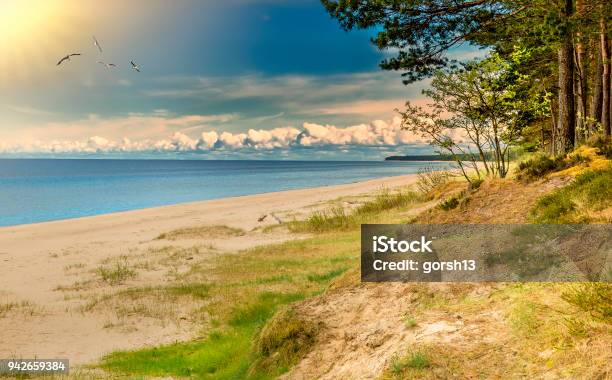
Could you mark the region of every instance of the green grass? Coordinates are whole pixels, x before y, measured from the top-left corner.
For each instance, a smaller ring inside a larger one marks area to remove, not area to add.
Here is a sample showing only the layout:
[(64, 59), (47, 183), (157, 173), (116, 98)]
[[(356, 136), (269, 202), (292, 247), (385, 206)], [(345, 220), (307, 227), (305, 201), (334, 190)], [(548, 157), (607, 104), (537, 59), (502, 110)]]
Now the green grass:
[(459, 199), (456, 197), (452, 197), (448, 199), (447, 199), (441, 203), (440, 203), (439, 207), (443, 210), (448, 211), (455, 208), (460, 205), (459, 204)]
[(531, 214), (533, 223), (549, 224), (580, 223), (591, 221), (588, 213), (600, 211), (609, 207), (612, 205), (612, 165), (600, 170), (591, 170), (577, 176), (573, 182), (566, 186), (540, 199), (537, 203)]
[(402, 319), (404, 323), (407, 328), (413, 328), (417, 326), (417, 321), (415, 317), (409, 314), (405, 314), (402, 318)]
[(362, 224), (374, 221), (383, 213), (390, 210), (395, 210), (404, 208), (421, 200), (423, 195), (410, 191), (405, 191), (391, 192), (385, 189), (373, 199), (364, 203), (352, 211), (348, 211), (339, 206), (333, 207), (327, 210), (317, 211), (304, 221), (298, 221), (294, 222), (289, 225), (290, 230), (294, 232), (323, 232), (338, 231), (356, 229)]
[(562, 298), (567, 302), (590, 314), (594, 318), (612, 324), (612, 284), (605, 282), (584, 283), (574, 284), (562, 294)]
[(102, 266), (97, 269), (97, 273), (103, 281), (111, 285), (118, 285), (123, 283), (127, 280), (136, 277), (136, 271), (133, 270), (126, 261), (117, 261), (114, 265), (106, 266)]
[(212, 262), (196, 265), (181, 278), (181, 282), (160, 287), (131, 289), (119, 293), (121, 304), (129, 303), (130, 293), (139, 300), (149, 295), (165, 302), (185, 296), (204, 301), (198, 314), (202, 315), (204, 339), (132, 351), (116, 352), (105, 357), (100, 366), (111, 374), (124, 375), (132, 377), (189, 377), (205, 379), (264, 379), (273, 378), (288, 370), (296, 360), (307, 352), (314, 339), (317, 328), (297, 315), (288, 318), (282, 314), (272, 319), (278, 309), (286, 310), (286, 306), (294, 302), (323, 292), (332, 280), (350, 268), (358, 266), (359, 232), (344, 232), (327, 234), (307, 239), (259, 247), (235, 254), (211, 257)]
[(251, 350), (253, 341), (257, 332), (274, 313), (279, 306), (302, 299), (306, 296), (301, 293), (288, 293), (260, 292), (253, 302), (243, 307), (237, 307), (230, 315), (228, 328), (221, 331), (212, 331), (205, 340), (185, 343), (179, 343), (136, 351), (112, 353), (104, 358), (101, 367), (110, 371), (133, 375), (156, 376), (191, 376), (203, 379), (262, 379), (269, 378), (270, 374), (249, 371), (254, 358)]
[(309, 281), (320, 282), (327, 282), (340, 275), (344, 273), (349, 268), (337, 268), (339, 269), (334, 269), (325, 273), (321, 274), (316, 274), (308, 275), (307, 277)]

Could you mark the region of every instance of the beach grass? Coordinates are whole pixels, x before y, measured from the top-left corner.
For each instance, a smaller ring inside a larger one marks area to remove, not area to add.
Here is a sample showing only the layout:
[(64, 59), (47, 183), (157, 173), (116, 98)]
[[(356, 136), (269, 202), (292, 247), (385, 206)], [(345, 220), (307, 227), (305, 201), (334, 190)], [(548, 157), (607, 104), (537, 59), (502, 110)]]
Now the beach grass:
[(293, 232), (325, 232), (358, 229), (361, 224), (369, 223), (379, 219), (383, 216), (386, 211), (406, 208), (422, 200), (423, 195), (411, 190), (391, 191), (383, 189), (374, 198), (363, 203), (353, 210), (347, 210), (340, 206), (334, 206), (328, 209), (314, 212), (310, 217), (303, 221), (296, 221), (289, 224), (289, 229)]
[[(312, 316), (297, 314), (294, 303), (323, 293), (330, 289), (337, 291), (357, 283), (360, 239), (358, 224), (383, 219), (387, 224), (404, 220), (406, 208), (422, 205), (423, 194), (405, 191), (396, 193), (384, 192), (352, 210), (337, 210), (315, 213), (304, 222), (293, 222), (290, 227), (293, 231), (318, 233), (313, 237), (260, 247), (229, 255), (213, 256), (210, 262), (198, 263), (177, 283), (159, 287), (156, 291), (175, 298), (186, 297), (201, 300), (202, 329), (200, 337), (187, 342), (113, 353), (105, 357), (99, 366), (110, 374), (134, 377), (187, 377), (207, 379), (264, 379), (275, 378), (288, 370), (315, 347), (320, 326)], [(411, 291), (416, 302), (406, 304), (407, 309), (398, 322), (417, 335), (432, 315), (458, 316), (475, 324), (491, 335), (485, 340), (476, 335), (458, 345), (443, 342), (438, 345), (416, 344), (403, 354), (392, 358), (381, 379), (460, 377), (498, 377), (503, 373), (518, 377), (550, 369), (597, 377), (606, 372), (605, 358), (610, 326), (609, 285), (597, 286), (543, 283), (501, 285), (472, 294), (473, 285), (459, 284), (449, 287), (449, 292), (440, 292), (425, 284), (415, 284)], [(470, 207), (480, 207), (507, 196), (506, 191), (529, 191), (531, 185), (505, 181), (487, 181), (471, 200)], [(550, 197), (565, 191), (568, 197), (583, 193), (602, 191), (599, 180), (609, 174), (598, 172), (551, 192)], [(464, 223), (479, 222), (480, 214), (461, 214)], [(595, 351), (583, 349), (585, 340), (599, 348)], [(436, 208), (435, 214), (458, 212), (458, 208), (447, 212)], [(526, 206), (518, 211), (528, 215), (530, 209)], [(534, 207), (534, 214), (543, 206), (538, 202)], [(564, 214), (558, 212), (554, 218), (563, 218)], [(492, 320), (486, 319), (486, 315), (496, 315)], [(455, 188), (447, 183), (442, 188)]]
[(159, 240), (169, 240), (190, 239), (213, 238), (220, 238), (236, 236), (242, 236), (246, 234), (246, 232), (240, 228), (236, 228), (223, 225), (215, 225), (211, 226), (188, 227), (177, 229), (160, 234), (156, 239)]
[(570, 223), (601, 222), (608, 223), (612, 222), (612, 214), (608, 211), (612, 204), (612, 164), (605, 168), (597, 170), (590, 170), (578, 175), (572, 183), (540, 199), (531, 213), (533, 222), (545, 224), (556, 223)]
[[(349, 268), (355, 268), (358, 264), (359, 234), (355, 232), (325, 234), (321, 236), (279, 244), (258, 247), (231, 255), (215, 256), (213, 261), (194, 266), (179, 283), (156, 287), (124, 290), (115, 295), (123, 306), (131, 299), (141, 299), (154, 293), (166, 303), (176, 303), (182, 296), (203, 301), (198, 313), (202, 314), (202, 338), (187, 342), (129, 351), (115, 352), (105, 357), (99, 366), (106, 371), (138, 377), (161, 376), (193, 377), (207, 379), (262, 379), (273, 378), (287, 370), (297, 357), (290, 354), (296, 348), (302, 354), (307, 352), (307, 347), (295, 348), (286, 340), (287, 334), (302, 334), (311, 342), (317, 330), (300, 319), (286, 317), (273, 328), (263, 329), (275, 312), (294, 302), (322, 293), (334, 279), (341, 275)], [(285, 352), (283, 358), (270, 358), (268, 353), (275, 348)]]

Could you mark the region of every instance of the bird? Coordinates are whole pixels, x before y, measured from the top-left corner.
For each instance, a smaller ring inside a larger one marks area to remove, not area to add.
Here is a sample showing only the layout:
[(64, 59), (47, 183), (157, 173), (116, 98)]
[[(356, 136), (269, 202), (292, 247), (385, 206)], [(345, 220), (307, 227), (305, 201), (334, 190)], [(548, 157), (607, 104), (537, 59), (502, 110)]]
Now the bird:
[(119, 67), (116, 64), (112, 63), (106, 63), (102, 61), (98, 61), (96, 62), (103, 65), (107, 68), (114, 68)]
[(130, 61), (132, 68), (133, 69), (138, 72), (140, 72), (140, 68), (139, 67), (134, 61)]
[(100, 45), (98, 41), (95, 36), (92, 36), (94, 44), (98, 49), (101, 54), (103, 51), (103, 50)]
[(79, 56), (82, 54), (80, 53), (71, 53), (60, 59), (61, 60), (57, 62), (57, 65), (59, 65), (63, 63), (63, 62), (67, 60), (69, 61), (71, 56)]

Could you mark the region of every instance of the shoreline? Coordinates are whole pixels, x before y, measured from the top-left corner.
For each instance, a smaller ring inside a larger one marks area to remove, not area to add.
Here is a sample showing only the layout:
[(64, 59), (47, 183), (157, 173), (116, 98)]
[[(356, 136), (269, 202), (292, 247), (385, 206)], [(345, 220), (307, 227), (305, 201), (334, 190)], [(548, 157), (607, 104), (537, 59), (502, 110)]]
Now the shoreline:
[[(284, 228), (272, 228), (279, 224), (273, 214), (284, 222), (307, 217), (314, 211), (330, 207), (333, 202), (348, 207), (385, 188), (390, 190), (414, 184), (418, 177), (417, 173), (339, 185), (335, 185), (218, 199), (55, 221), (0, 227), (0, 262), (2, 269), (0, 280), (0, 306), (11, 305), (0, 317), (0, 330), (4, 331), (0, 346), (0, 357), (67, 357), (76, 365), (98, 360), (102, 355), (117, 350), (132, 349), (190, 339), (198, 334), (197, 325), (178, 317), (170, 323), (159, 324), (159, 320), (128, 315), (119, 319), (111, 306), (97, 306), (91, 310), (88, 306), (112, 294), (130, 289), (161, 286), (196, 263), (260, 246), (281, 243), (309, 236), (291, 233)], [(128, 263), (137, 274), (118, 285), (104, 280), (101, 268), (114, 268), (119, 263)], [(174, 239), (160, 239), (162, 234), (183, 229), (203, 229), (204, 233), (194, 237)], [(177, 250), (193, 252), (188, 260), (176, 256)], [(106, 327), (119, 323), (121, 327)], [(262, 221), (258, 220), (264, 215), (269, 215)]]
[(73, 221), (83, 220), (100, 217), (111, 217), (117, 215), (127, 215), (132, 213), (145, 212), (157, 209), (163, 209), (175, 207), (180, 207), (197, 206), (206, 202), (227, 201), (251, 197), (255, 197), (273, 195), (282, 195), (286, 193), (312, 190), (316, 191), (322, 189), (339, 188), (336, 190), (344, 190), (344, 188), (353, 185), (358, 185), (362, 184), (366, 187), (371, 182), (387, 182), (395, 183), (394, 179), (406, 179), (416, 177), (417, 173), (383, 177), (362, 181), (356, 181), (343, 184), (335, 184), (301, 188), (286, 190), (273, 191), (243, 195), (232, 196), (184, 202), (148, 207), (91, 215), (49, 220), (36, 222), (2, 226), (0, 226), (0, 233), (4, 232), (5, 230), (30, 226), (42, 226), (51, 223), (59, 223)]

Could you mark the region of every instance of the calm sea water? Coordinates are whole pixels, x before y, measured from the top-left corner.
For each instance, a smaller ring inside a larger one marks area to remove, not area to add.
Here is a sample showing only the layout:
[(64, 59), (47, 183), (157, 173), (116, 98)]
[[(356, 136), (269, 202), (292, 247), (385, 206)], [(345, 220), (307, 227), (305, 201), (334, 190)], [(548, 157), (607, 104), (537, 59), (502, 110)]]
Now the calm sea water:
[(446, 167), (447, 163), (401, 162), (340, 162), (288, 161), (210, 161), (156, 160), (0, 159), (0, 226), (5, 226), (71, 218), (195, 201), (292, 189), (348, 183), (381, 177), (416, 173), (423, 165)]

